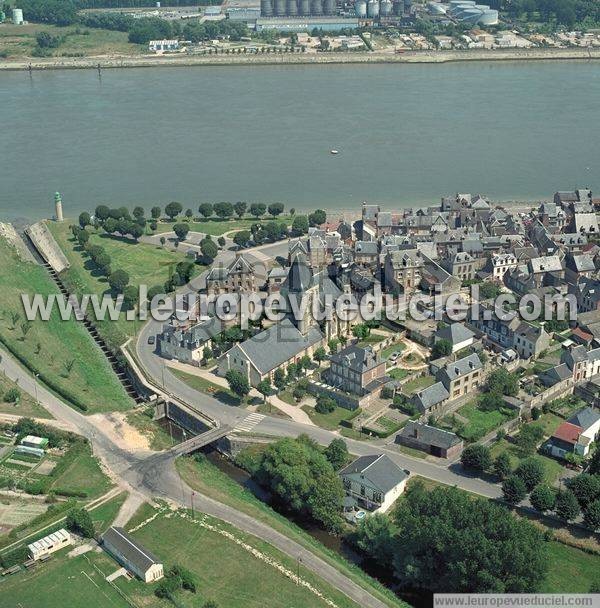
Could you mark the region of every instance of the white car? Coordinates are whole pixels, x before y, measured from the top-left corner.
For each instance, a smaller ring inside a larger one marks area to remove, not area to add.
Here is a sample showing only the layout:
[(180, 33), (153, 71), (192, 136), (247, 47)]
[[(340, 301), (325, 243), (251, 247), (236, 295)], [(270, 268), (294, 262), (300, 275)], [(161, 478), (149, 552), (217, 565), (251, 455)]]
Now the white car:
[(400, 357), (400, 353), (396, 351), (395, 351), (388, 357), (388, 361), (392, 363), (395, 363), (398, 359)]

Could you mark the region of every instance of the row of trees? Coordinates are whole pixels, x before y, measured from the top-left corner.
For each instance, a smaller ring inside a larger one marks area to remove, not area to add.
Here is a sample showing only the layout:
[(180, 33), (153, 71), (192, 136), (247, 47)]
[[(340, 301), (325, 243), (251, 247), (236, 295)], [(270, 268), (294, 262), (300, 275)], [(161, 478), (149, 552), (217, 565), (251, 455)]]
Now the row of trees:
[(552, 21), (570, 28), (577, 23), (586, 23), (590, 25), (600, 24), (600, 4), (595, 0), (504, 0), (502, 7), (512, 18), (525, 18), (529, 20), (540, 20), (547, 23)]

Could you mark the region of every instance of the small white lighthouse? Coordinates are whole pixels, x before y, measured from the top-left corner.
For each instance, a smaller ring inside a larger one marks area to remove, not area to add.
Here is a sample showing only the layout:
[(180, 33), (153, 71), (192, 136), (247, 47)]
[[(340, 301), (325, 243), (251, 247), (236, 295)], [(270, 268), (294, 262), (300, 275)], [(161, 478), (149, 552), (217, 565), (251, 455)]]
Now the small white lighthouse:
[(56, 192), (54, 197), (55, 199), (55, 215), (56, 221), (61, 222), (63, 221), (63, 217), (62, 200), (61, 196), (59, 192)]

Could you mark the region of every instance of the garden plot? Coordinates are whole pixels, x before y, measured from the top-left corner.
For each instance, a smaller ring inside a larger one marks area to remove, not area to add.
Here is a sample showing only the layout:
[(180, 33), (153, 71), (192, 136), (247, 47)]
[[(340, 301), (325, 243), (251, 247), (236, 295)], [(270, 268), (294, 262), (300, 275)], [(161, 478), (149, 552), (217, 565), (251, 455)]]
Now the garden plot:
[(30, 521), (42, 513), (46, 512), (47, 506), (42, 500), (15, 500), (2, 498), (0, 505), (0, 527), (5, 528), (13, 528)]

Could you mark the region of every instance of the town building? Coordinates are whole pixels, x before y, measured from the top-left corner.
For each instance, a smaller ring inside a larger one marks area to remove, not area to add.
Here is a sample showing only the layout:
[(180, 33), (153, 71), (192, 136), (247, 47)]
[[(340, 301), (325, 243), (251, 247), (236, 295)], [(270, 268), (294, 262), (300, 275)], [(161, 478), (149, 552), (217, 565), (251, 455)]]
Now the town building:
[(391, 380), (385, 374), (387, 365), (371, 347), (361, 347), (352, 344), (330, 357), (330, 367), (327, 373), (327, 384), (359, 396), (367, 395)]
[(544, 450), (553, 456), (560, 458), (564, 458), (569, 454), (585, 457), (589, 454), (592, 445), (597, 439), (600, 428), (600, 412), (590, 407), (581, 410), (560, 425), (544, 445)]
[(189, 364), (198, 366), (204, 358), (205, 349), (213, 349), (215, 339), (221, 334), (223, 327), (222, 323), (217, 317), (206, 317), (196, 324), (186, 329), (171, 323), (164, 325), (162, 333), (158, 337), (158, 349), (162, 357), (173, 359)]
[(28, 545), (28, 552), (31, 559), (36, 560), (44, 559), (51, 554), (72, 544), (72, 539), (71, 535), (66, 529), (62, 528)]
[(429, 414), (441, 411), (444, 406), (448, 401), (450, 397), (448, 390), (445, 387), (442, 382), (436, 382), (436, 383), (415, 393), (410, 399), (410, 403), (414, 406), (419, 413), (424, 414)]
[(339, 473), (347, 496), (353, 498), (359, 506), (373, 512), (386, 512), (404, 491), (410, 474), (398, 466), (386, 455), (380, 454), (360, 457), (342, 469)]
[(475, 334), (462, 323), (451, 323), (437, 330), (434, 336), (434, 343), (444, 340), (448, 341), (452, 346), (452, 353), (455, 353), (474, 344), (475, 338)]
[(450, 395), (450, 399), (455, 399), (472, 392), (483, 382), (483, 366), (477, 354), (474, 353), (454, 362), (449, 363), (436, 374), (436, 379), (442, 383)]
[(141, 544), (130, 536), (123, 528), (117, 527), (111, 527), (102, 535), (102, 545), (106, 551), (110, 554), (125, 568), (143, 581), (147, 583), (153, 582), (160, 579), (164, 576), (163, 564)]
[(396, 442), (402, 445), (423, 451), (436, 457), (449, 459), (457, 457), (463, 449), (463, 441), (455, 434), (449, 431), (444, 430), (415, 421), (409, 421), (400, 432), (396, 435)]

